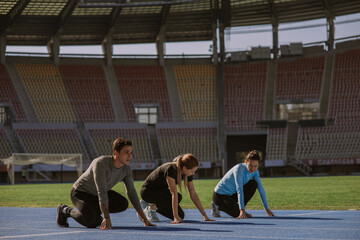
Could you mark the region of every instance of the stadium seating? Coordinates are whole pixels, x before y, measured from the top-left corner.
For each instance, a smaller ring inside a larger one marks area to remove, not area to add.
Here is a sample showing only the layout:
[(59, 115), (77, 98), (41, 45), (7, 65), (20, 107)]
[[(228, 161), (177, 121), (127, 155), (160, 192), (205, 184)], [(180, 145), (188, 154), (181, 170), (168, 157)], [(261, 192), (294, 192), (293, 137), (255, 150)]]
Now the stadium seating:
[(266, 86), (267, 63), (262, 62), (260, 63), (246, 63), (238, 67), (224, 67), (225, 94), (226, 128), (229, 131), (243, 131), (256, 130), (255, 126), (256, 122), (264, 119), (265, 92)]
[(275, 100), (295, 100), (316, 99), (320, 99), (322, 87), (324, 71), (325, 61), (325, 56), (320, 56), (322, 57), (300, 58), (296, 60), (288, 60), (280, 61), (277, 63), (275, 96)]
[(22, 122), (26, 121), (26, 117), (20, 101), (16, 93), (10, 78), (6, 69), (4, 65), (0, 64), (0, 93), (1, 91), (0, 98), (0, 103), (2, 103), (11, 107), (15, 119), (14, 120), (18, 122)]
[(266, 154), (266, 160), (286, 160), (287, 148), (287, 128), (269, 128), (268, 131), (267, 141)]
[(14, 125), (14, 131), (19, 141), (26, 153), (48, 153), (55, 154), (82, 153), (84, 157), (83, 159), (84, 163), (89, 163), (89, 158), (86, 152), (81, 138), (74, 125), (70, 124), (66, 126), (49, 125), (29, 124), (24, 125)]
[(159, 115), (159, 121), (163, 121), (167, 122), (172, 120), (168, 94), (163, 67), (159, 66), (114, 66), (114, 70), (116, 76), (120, 94), (122, 99), (128, 122), (135, 122), (136, 118), (134, 108), (136, 104), (153, 104), (159, 107), (160, 114)]
[(152, 163), (152, 158), (151, 149), (149, 143), (149, 138), (146, 126), (139, 124), (132, 124), (127, 125), (121, 124), (112, 125), (110, 124), (106, 125), (86, 124), (85, 127), (95, 147), (97, 156), (104, 155), (112, 155), (112, 151), (113, 147), (112, 144), (115, 139), (121, 136), (127, 138), (131, 139), (133, 142), (133, 156), (132, 163)]
[(1, 125), (0, 126), (0, 159), (5, 158), (7, 158), (11, 156), (13, 151), (11, 146), (6, 136), (6, 135), (5, 131)]
[(72, 103), (77, 116), (78, 120), (82, 122), (114, 122), (115, 120), (105, 76), (101, 65), (60, 65), (59, 68), (64, 81), (65, 87), (68, 91), (69, 97)]
[(334, 125), (330, 126), (310, 128), (301, 128), (299, 136), (296, 154), (299, 159), (325, 159), (348, 158), (355, 158), (359, 157), (360, 141), (360, 116), (359, 112), (360, 92), (360, 50), (353, 50), (342, 53), (337, 53), (335, 59), (329, 109), (328, 115), (328, 119), (334, 121)]
[[(160, 158), (164, 162), (172, 161), (177, 155), (189, 152), (197, 156), (203, 166), (219, 166), (217, 134), (216, 67), (211, 65), (170, 65), (174, 73), (183, 122), (173, 122), (170, 106), (170, 101), (166, 82), (164, 68), (160, 66), (129, 65), (113, 67), (125, 117), (126, 122), (122, 123), (115, 122), (108, 83), (101, 65), (68, 65), (62, 64), (57, 68), (52, 65), (34, 64), (16, 64), (16, 66), (27, 94), (39, 119), (39, 124), (26, 123), (25, 115), (5, 67), (0, 65), (1, 94), (0, 103), (11, 106), (15, 113), (16, 123), (13, 129), (19, 143), (26, 153), (84, 153), (86, 165), (95, 156), (112, 154), (112, 141), (119, 136), (131, 138), (134, 143), (134, 154), (132, 163), (140, 167), (133, 169), (152, 169), (157, 163), (154, 158)], [(360, 146), (360, 114), (359, 110), (360, 94), (360, 49), (336, 53), (334, 60), (330, 92), (329, 106), (326, 119), (332, 124), (322, 127), (299, 127), (295, 158), (305, 162), (311, 159), (358, 159)], [(256, 122), (264, 120), (267, 82), (268, 62), (256, 61), (224, 65), (224, 94), (226, 135), (251, 135), (264, 130), (256, 127)], [(325, 68), (325, 55), (320, 57), (298, 57), (290, 59), (280, 59), (276, 64), (275, 103), (296, 100), (302, 101), (313, 100), (320, 102)], [(287, 151), (293, 153), (292, 147), (295, 143), (289, 133), (289, 150), (287, 145), (289, 128), (268, 128), (265, 159), (269, 165), (275, 167), (288, 160)], [(137, 123), (134, 109), (136, 105), (157, 106), (160, 112), (156, 130), (145, 125)], [(4, 127), (0, 131), (0, 158), (9, 155), (17, 145), (9, 143)], [(84, 131), (72, 124), (79, 121), (84, 122)], [(157, 149), (156, 139), (161, 153)]]
[(166, 162), (171, 161), (177, 156), (181, 154), (187, 153), (191, 153), (195, 155), (200, 162), (207, 162), (214, 163), (218, 161), (218, 157), (217, 132), (216, 126), (210, 126), (192, 125), (192, 126), (187, 124), (184, 126), (168, 124), (157, 124), (157, 131), (162, 158), (162, 160)]
[(209, 65), (175, 65), (173, 68), (177, 84), (177, 88), (179, 93), (182, 113), (184, 121), (188, 122), (211, 121), (217, 121), (216, 102), (216, 70), (215, 66)]
[(45, 123), (58, 123), (75, 122), (76, 120), (71, 104), (62, 79), (59, 70), (52, 65), (40, 64), (17, 64), (16, 66), (22, 80), (22, 82), (31, 101), (40, 122)]

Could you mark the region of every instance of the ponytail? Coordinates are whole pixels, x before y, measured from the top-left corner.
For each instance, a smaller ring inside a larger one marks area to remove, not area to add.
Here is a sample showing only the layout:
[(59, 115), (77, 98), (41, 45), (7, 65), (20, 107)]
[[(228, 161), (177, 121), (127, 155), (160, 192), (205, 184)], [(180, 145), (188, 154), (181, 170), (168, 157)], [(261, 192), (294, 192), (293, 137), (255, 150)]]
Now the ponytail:
[(182, 157), (184, 156), (180, 155), (178, 156), (172, 161), (175, 162), (176, 169), (177, 173), (177, 182), (179, 186), (180, 192), (182, 192), (181, 181), (182, 172), (181, 174), (182, 162)]
[[(198, 160), (193, 154), (187, 153), (189, 154), (185, 154), (177, 156), (173, 161), (176, 168), (177, 174), (177, 182), (179, 186), (180, 192), (182, 192), (181, 179), (182, 174), (181, 171), (183, 167), (188, 168), (186, 169), (191, 169), (198, 166), (199, 164)], [(186, 190), (187, 188), (187, 186), (188, 180), (186, 175), (184, 178), (184, 186)]]

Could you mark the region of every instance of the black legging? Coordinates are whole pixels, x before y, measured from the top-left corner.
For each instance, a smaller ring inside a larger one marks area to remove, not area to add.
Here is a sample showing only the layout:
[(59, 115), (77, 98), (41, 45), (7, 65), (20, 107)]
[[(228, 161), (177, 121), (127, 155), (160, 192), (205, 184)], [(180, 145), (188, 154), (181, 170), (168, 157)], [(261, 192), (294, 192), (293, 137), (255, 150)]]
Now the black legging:
[[(212, 197), (212, 201), (218, 206), (219, 206), (219, 210), (223, 211), (224, 212), (233, 217), (237, 217), (240, 215), (240, 211), (238, 203), (238, 196), (236, 192), (232, 195), (224, 195), (214, 192)], [(255, 194), (257, 187), (257, 182), (254, 180), (250, 180), (248, 183), (243, 186), (244, 198), (244, 202), (245, 206), (253, 196)]]
[[(70, 208), (68, 212), (67, 211), (67, 216), (72, 218), (82, 225), (89, 228), (95, 228), (98, 226), (100, 226), (103, 219), (101, 216), (101, 212), (99, 204), (99, 200), (98, 197), (90, 194), (72, 189), (70, 195), (71, 200), (74, 205), (78, 210)], [(125, 211), (128, 207), (128, 202), (126, 198), (120, 194), (112, 190), (107, 192), (109, 203), (109, 213), (115, 213)]]
[[(142, 187), (140, 193), (143, 200), (148, 203), (156, 204), (157, 210), (157, 212), (166, 217), (170, 219), (174, 219), (174, 217), (172, 207), (172, 197), (171, 193), (169, 189), (151, 189), (144, 187)], [(183, 209), (179, 205), (182, 199), (182, 195), (178, 192), (178, 214), (180, 218), (184, 219), (185, 214), (184, 213)]]

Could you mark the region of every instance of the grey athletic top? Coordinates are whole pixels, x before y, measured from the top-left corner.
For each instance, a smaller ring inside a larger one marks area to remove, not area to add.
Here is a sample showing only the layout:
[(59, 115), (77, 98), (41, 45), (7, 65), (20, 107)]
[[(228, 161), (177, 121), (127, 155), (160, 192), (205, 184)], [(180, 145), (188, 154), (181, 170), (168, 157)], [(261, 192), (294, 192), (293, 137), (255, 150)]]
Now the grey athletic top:
[(112, 162), (112, 156), (100, 156), (92, 161), (92, 162), (88, 168), (79, 178), (74, 184), (73, 187), (75, 190), (88, 193), (98, 197), (100, 203), (108, 203), (108, 199), (107, 192), (120, 181), (123, 181), (126, 189), (126, 192), (134, 208), (137, 210), (141, 209), (141, 208), (138, 196), (134, 186), (134, 181), (132, 175), (132, 171), (129, 165), (124, 165), (119, 168), (115, 168)]

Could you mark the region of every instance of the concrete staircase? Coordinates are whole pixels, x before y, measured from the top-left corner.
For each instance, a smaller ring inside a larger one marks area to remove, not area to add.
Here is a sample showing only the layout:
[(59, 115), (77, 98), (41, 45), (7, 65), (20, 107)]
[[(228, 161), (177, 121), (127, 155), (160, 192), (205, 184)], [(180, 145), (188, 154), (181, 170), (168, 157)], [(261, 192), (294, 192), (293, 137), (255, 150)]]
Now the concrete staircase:
[(160, 148), (159, 143), (157, 136), (157, 134), (155, 126), (150, 125), (147, 127), (150, 139), (150, 142), (152, 154), (153, 160), (156, 164), (156, 165), (160, 165), (162, 163), (161, 156)]
[(164, 67), (165, 72), (165, 76), (170, 105), (172, 113), (173, 119), (173, 121), (183, 121), (183, 118), (181, 112), (181, 108), (180, 99), (177, 88), (176, 79), (173, 70), (172, 65), (168, 65)]
[(9, 137), (12, 144), (13, 149), (15, 153), (24, 153), (24, 149), (22, 147), (15, 134), (11, 128), (10, 126), (4, 126), (4, 128), (8, 137)]
[(6, 64), (7, 70), (14, 86), (15, 91), (20, 101), (25, 113), (25, 115), (29, 122), (39, 122), (32, 105), (30, 99), (27, 94), (17, 70), (15, 65), (11, 64)]
[(103, 65), (104, 74), (107, 81), (108, 91), (109, 89), (110, 98), (115, 117), (116, 122), (123, 122), (127, 121), (125, 116), (121, 97), (119, 92), (115, 74), (112, 66), (107, 66)]
[(287, 166), (291, 166), (293, 167), (303, 174), (307, 176), (311, 175), (310, 174), (311, 168), (303, 163), (301, 160), (296, 159), (295, 155), (296, 153), (296, 148), (298, 136), (299, 129), (299, 125), (298, 122), (288, 122), (288, 126), (287, 147), (287, 159), (286, 164)]

